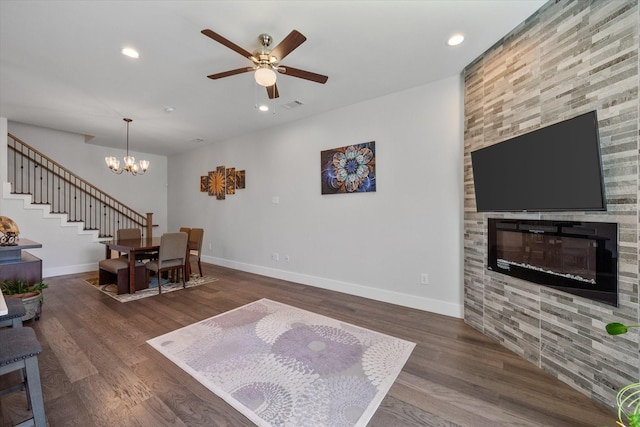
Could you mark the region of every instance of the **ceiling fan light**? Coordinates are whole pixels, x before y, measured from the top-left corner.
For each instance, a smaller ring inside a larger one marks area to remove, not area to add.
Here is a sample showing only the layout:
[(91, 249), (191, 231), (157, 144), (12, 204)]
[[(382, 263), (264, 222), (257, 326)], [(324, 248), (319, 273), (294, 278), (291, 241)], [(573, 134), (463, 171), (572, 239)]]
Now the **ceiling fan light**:
[(271, 68), (267, 68), (261, 67), (256, 70), (254, 75), (256, 83), (262, 86), (267, 87), (273, 86), (276, 82), (277, 76), (275, 72)]

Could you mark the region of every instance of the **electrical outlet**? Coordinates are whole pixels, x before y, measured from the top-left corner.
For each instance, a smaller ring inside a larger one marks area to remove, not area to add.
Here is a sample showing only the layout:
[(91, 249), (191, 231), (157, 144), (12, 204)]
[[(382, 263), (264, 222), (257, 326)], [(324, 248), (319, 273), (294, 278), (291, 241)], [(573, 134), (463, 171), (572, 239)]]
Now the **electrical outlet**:
[(429, 283), (429, 277), (427, 273), (422, 273), (420, 277), (420, 283), (423, 285), (428, 285)]
[(279, 254), (274, 252), (271, 256), (273, 261), (279, 261)]

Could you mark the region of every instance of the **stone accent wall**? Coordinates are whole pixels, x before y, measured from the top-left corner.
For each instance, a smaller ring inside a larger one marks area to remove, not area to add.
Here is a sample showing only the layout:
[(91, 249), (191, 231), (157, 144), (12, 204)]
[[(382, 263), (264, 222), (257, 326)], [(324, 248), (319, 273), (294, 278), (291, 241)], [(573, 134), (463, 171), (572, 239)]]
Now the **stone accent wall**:
[[(603, 326), (612, 321), (639, 324), (639, 284), (640, 268), (638, 199), (640, 194), (639, 155), (639, 13), (638, 0), (552, 0), (472, 63), (465, 70), (464, 197), (464, 261), (465, 321), (518, 354), (601, 403), (614, 408), (617, 389), (640, 378), (640, 336), (637, 331), (616, 337), (608, 337)], [(488, 214), (476, 212), (470, 152), (592, 110), (597, 110), (607, 199), (607, 212), (505, 213)], [(619, 224), (619, 308), (612, 307), (487, 270), (486, 235), (488, 217), (615, 222)]]

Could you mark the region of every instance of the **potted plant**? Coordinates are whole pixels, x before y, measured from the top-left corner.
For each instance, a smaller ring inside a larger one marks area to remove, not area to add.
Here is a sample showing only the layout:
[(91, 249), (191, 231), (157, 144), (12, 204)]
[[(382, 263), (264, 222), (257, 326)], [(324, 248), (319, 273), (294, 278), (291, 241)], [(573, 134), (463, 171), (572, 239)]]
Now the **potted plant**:
[[(616, 402), (618, 409), (618, 419), (617, 424), (626, 427), (624, 423), (623, 417), (627, 418), (629, 423), (628, 427), (640, 427), (640, 382), (635, 383), (631, 383), (619, 390), (616, 397)], [(627, 325), (617, 322), (606, 324), (606, 330), (609, 335), (618, 335), (627, 333), (630, 328), (639, 328), (640, 325)]]
[(26, 313), (22, 320), (24, 321), (29, 320), (35, 317), (37, 321), (40, 315), (42, 302), (43, 302), (43, 289), (45, 289), (49, 286), (40, 281), (30, 285), (24, 280), (5, 280), (0, 282), (0, 289), (5, 298), (21, 298), (25, 307)]

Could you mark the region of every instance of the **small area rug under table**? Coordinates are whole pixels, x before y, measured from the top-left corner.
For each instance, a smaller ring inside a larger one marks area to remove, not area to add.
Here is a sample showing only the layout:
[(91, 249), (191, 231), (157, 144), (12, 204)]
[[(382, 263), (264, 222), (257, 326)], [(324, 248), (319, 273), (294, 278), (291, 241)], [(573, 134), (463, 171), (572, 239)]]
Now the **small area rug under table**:
[[(156, 276), (151, 278), (151, 279), (149, 288), (137, 291), (133, 294), (126, 293), (118, 295), (117, 292), (117, 285), (113, 284), (98, 285), (98, 277), (87, 279), (85, 281), (103, 293), (121, 302), (128, 302), (156, 295), (158, 295), (157, 282)], [(206, 276), (192, 276), (188, 282), (186, 282), (186, 288), (194, 287), (208, 283), (214, 282), (218, 280), (217, 278)], [(162, 281), (162, 293), (167, 293), (183, 289), (182, 283), (171, 283), (164, 279)]]
[(147, 341), (150, 345), (259, 426), (331, 427), (350, 426), (366, 426), (403, 367), (416, 344), (267, 299), (257, 301), (196, 323)]

